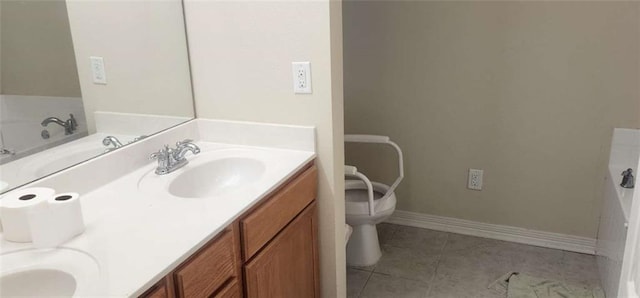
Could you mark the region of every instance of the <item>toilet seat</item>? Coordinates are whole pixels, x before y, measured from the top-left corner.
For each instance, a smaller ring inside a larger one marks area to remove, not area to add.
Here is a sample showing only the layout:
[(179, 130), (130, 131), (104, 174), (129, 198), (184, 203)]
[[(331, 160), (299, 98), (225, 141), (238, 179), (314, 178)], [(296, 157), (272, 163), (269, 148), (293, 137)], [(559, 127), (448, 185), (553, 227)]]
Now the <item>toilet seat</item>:
[[(345, 180), (345, 212), (347, 216), (358, 215), (369, 217), (369, 201), (367, 191), (367, 186), (362, 180)], [(389, 186), (378, 182), (372, 181), (374, 200), (374, 210), (376, 215), (380, 214), (382, 216), (389, 212), (393, 212), (396, 204), (396, 197), (394, 192), (388, 192)]]

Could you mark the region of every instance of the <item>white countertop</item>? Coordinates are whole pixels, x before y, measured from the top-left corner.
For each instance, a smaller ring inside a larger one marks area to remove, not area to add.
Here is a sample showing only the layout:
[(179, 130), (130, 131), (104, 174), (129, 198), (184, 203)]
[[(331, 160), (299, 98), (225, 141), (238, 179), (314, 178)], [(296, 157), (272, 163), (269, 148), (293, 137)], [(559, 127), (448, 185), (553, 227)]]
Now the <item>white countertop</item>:
[[(210, 126), (227, 125), (223, 122), (200, 120), (184, 124), (198, 127), (195, 135), (185, 136), (196, 139), (202, 151), (199, 155), (187, 157), (193, 163), (197, 163), (198, 158), (206, 158), (206, 154), (216, 154), (230, 148), (243, 148), (257, 152), (267, 165), (267, 170), (261, 179), (240, 191), (225, 193), (208, 199), (179, 198), (162, 191), (139, 191), (138, 184), (142, 177), (151, 175), (156, 166), (156, 162), (149, 162), (101, 186), (80, 194), (86, 229), (84, 233), (61, 246), (78, 250), (91, 255), (99, 265), (100, 276), (91, 293), (81, 293), (85, 295), (114, 296), (138, 296), (174, 269), (252, 206), (263, 198), (315, 158), (315, 151), (302, 148), (273, 148), (240, 144), (211, 142), (212, 138), (202, 131), (211, 131)], [(30, 248), (31, 243), (14, 243), (1, 240), (0, 253)], [(65, 192), (72, 183), (60, 173), (51, 183), (58, 182)], [(177, 175), (189, 169), (188, 165), (166, 176)], [(156, 145), (152, 139), (147, 143), (141, 142), (142, 147)], [(170, 137), (174, 137), (184, 129), (177, 128)], [(46, 181), (33, 186), (51, 186)], [(306, 148), (314, 148), (313, 140)], [(301, 128), (309, 130), (313, 135), (313, 128)], [(278, 137), (286, 138), (287, 132)], [(107, 155), (100, 159), (104, 163)], [(245, 124), (231, 123), (235, 126)], [(79, 169), (77, 175), (83, 175)], [(126, 156), (123, 148), (122, 156)]]

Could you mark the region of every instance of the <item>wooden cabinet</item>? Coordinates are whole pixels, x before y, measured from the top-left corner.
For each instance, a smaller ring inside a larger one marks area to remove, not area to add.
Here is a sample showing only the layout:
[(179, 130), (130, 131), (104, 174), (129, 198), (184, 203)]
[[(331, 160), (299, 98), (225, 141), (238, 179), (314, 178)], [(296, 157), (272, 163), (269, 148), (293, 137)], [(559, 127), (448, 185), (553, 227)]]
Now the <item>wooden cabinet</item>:
[(147, 291), (142, 297), (164, 298), (185, 297), (210, 297), (225, 298), (258, 297), (296, 298), (319, 297), (317, 235), (317, 219), (315, 198), (317, 193), (317, 167), (311, 164), (253, 208), (242, 215), (232, 224), (177, 268), (163, 280)]
[(166, 288), (163, 284), (163, 286), (156, 288), (153, 289), (146, 295), (143, 297), (152, 298), (166, 298), (168, 297), (168, 293)]
[(315, 218), (316, 209), (315, 203), (308, 207), (261, 251), (250, 261), (245, 265), (244, 270), (247, 297), (318, 297), (317, 275), (317, 256), (315, 243), (316, 227)]
[(144, 294), (143, 293), (142, 297), (149, 298), (167, 298), (169, 297), (168, 290), (163, 282), (161, 285), (157, 285), (153, 287)]
[(242, 233), (243, 255), (243, 260), (248, 260), (269, 241), (270, 241), (306, 207), (315, 199), (317, 191), (317, 169), (313, 166), (291, 181), (247, 215), (240, 219)]
[(229, 284), (221, 290), (214, 296), (212, 297), (219, 298), (241, 298), (242, 296), (242, 287), (238, 280), (236, 280)]
[(171, 278), (169, 275), (145, 292), (141, 297), (150, 298), (175, 298), (173, 288), (173, 283)]
[(175, 271), (174, 278), (177, 291), (177, 297), (210, 297), (225, 285), (231, 283), (240, 278), (239, 244), (237, 234), (237, 225), (234, 224), (219, 235), (212, 241), (183, 264)]

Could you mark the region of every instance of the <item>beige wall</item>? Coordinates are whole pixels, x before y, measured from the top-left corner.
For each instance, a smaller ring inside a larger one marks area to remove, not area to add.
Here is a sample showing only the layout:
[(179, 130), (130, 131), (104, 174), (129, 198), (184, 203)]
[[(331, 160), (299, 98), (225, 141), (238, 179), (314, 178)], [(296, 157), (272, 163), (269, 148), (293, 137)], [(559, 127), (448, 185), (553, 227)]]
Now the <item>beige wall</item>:
[[(416, 212), (595, 238), (597, 231), (602, 188), (612, 130), (616, 127), (639, 127), (640, 96), (639, 91), (640, 21), (639, 2), (566, 2), (544, 1), (510, 2), (347, 2), (344, 6), (345, 94), (345, 130), (349, 133), (371, 133), (389, 135), (402, 147), (406, 155), (406, 178), (398, 190), (398, 209)], [(394, 174), (392, 151), (379, 151), (357, 147), (347, 147), (347, 162), (356, 164), (372, 178), (390, 182)], [(479, 191), (466, 190), (467, 168), (484, 169), (484, 189)]]
[[(94, 132), (93, 112), (100, 111), (180, 116), (194, 116), (189, 71), (188, 58), (181, 1), (177, 0), (153, 1), (92, 1), (68, 0), (67, 4), (85, 109), (90, 132)], [(104, 58), (108, 85), (93, 84), (89, 60), (89, 56), (100, 56)]]
[(65, 2), (64, 0), (49, 0), (47, 1), (2, 1), (2, 8), (0, 14), (0, 74), (2, 80), (0, 94), (75, 97), (81, 97), (79, 83)]
[[(345, 297), (344, 228), (344, 194), (342, 170), (343, 158), (342, 78), (341, 65), (341, 2), (315, 1), (276, 2), (248, 1), (186, 1), (186, 13), (197, 116), (204, 118), (226, 119), (302, 125), (313, 125), (317, 128), (319, 179), (319, 232), (321, 287), (323, 297)], [(311, 61), (313, 94), (297, 95), (293, 94), (291, 65), (293, 61)]]

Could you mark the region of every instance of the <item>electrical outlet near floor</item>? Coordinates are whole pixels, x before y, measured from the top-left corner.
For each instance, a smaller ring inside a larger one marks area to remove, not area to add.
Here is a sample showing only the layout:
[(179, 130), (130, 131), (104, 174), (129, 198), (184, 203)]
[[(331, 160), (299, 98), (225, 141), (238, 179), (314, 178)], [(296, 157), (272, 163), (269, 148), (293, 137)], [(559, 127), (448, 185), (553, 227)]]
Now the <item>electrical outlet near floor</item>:
[(467, 188), (473, 190), (482, 190), (483, 180), (483, 170), (477, 169), (469, 169), (468, 178), (468, 183)]

